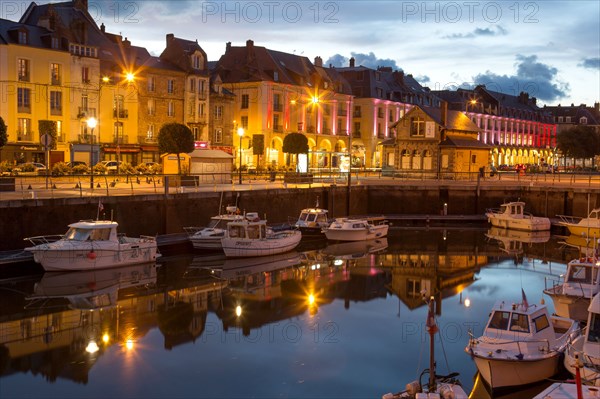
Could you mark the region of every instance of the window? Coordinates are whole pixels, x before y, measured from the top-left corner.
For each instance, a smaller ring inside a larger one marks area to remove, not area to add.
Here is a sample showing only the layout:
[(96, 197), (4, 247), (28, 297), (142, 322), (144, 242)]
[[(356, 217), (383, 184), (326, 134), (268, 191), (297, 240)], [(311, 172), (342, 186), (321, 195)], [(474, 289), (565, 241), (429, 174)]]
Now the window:
[(384, 111), (382, 107), (378, 107), (377, 110), (377, 117), (379, 118), (383, 118), (384, 116)]
[(155, 90), (155, 77), (151, 77), (153, 76), (147, 78), (147, 90), (150, 92), (154, 92)]
[(572, 117), (568, 116), (565, 118), (565, 122), (567, 123), (571, 123), (571, 118)]
[(21, 81), (30, 81), (30, 64), (29, 60), (23, 59), (18, 59), (18, 80)]
[(193, 55), (192, 58), (192, 64), (194, 69), (201, 69), (201, 57), (198, 55)]
[(362, 71), (357, 71), (357, 81), (362, 81), (364, 78), (364, 71), (360, 70)]
[(174, 81), (173, 79), (169, 79), (167, 82), (167, 91), (169, 94), (173, 94), (174, 92)]
[(169, 101), (168, 103), (167, 116), (174, 116), (174, 105), (173, 101)]
[(389, 122), (394, 122), (394, 114), (393, 110), (389, 110)]
[(568, 275), (567, 282), (577, 284), (575, 285), (584, 284), (592, 284), (593, 280), (592, 275), (592, 268), (585, 265), (574, 265), (570, 267)]
[(591, 318), (590, 322), (588, 326), (588, 342), (599, 343), (600, 343), (600, 315), (592, 312), (591, 314)]
[(281, 132), (282, 130), (282, 126), (279, 125), (279, 114), (274, 114), (273, 117), (273, 130), (276, 132)]
[(248, 116), (242, 116), (241, 119), (241, 127), (246, 130), (248, 129)]
[(199, 140), (201, 139), (198, 127), (196, 126), (192, 127), (191, 126), (191, 130), (193, 134), (194, 140)]
[(248, 109), (249, 105), (249, 95), (247, 94), (243, 94), (241, 98), (241, 109)]
[(361, 106), (354, 106), (353, 118), (354, 117), (361, 117)]
[(411, 123), (410, 132), (411, 136), (422, 137), (424, 136), (425, 132), (425, 122), (423, 118), (419, 117), (412, 117), (411, 119)]
[(534, 319), (533, 318), (533, 323), (537, 332), (541, 331), (548, 327), (549, 327), (549, 322), (546, 316), (547, 315), (542, 315), (538, 317)]
[(56, 37), (51, 37), (51, 48), (54, 49), (59, 49), (60, 47), (60, 39)]
[(222, 129), (220, 128), (216, 128), (214, 133), (214, 137), (213, 139), (215, 143), (222, 143), (223, 138)]
[(206, 104), (202, 103), (198, 105), (198, 113), (199, 117), (205, 117), (205, 105)]
[(587, 124), (587, 117), (581, 117), (579, 121), (580, 124)]
[(505, 330), (508, 328), (509, 321), (509, 317), (510, 313), (509, 312), (501, 311), (495, 311), (489, 323), (488, 328), (492, 328), (496, 329)]
[(153, 99), (148, 99), (147, 104), (148, 111), (148, 115), (155, 115), (155, 100)]
[(154, 137), (155, 128), (154, 124), (148, 124), (148, 127), (146, 135), (146, 139), (148, 140), (152, 140)]
[(204, 96), (205, 86), (205, 81), (203, 79), (199, 79), (198, 82), (198, 93), (202, 96)]
[(90, 82), (89, 67), (85, 66), (83, 68), (82, 66), (81, 74), (82, 82), (84, 83), (88, 83)]
[(30, 140), (29, 136), (31, 132), (31, 119), (27, 118), (18, 118), (17, 122), (17, 130), (18, 140)]
[(124, 106), (124, 96), (122, 95), (115, 95), (113, 98), (113, 116), (117, 118), (123, 118), (127, 117), (127, 111)]
[(278, 72), (279, 71), (274, 71), (274, 81), (277, 82), (279, 81)]
[(511, 320), (510, 331), (520, 332), (524, 332), (529, 333), (528, 317), (524, 314), (514, 313), (511, 316)]
[(58, 120), (57, 122), (56, 120), (56, 125), (57, 139), (59, 142), (63, 142), (64, 140), (62, 133), (62, 121)]
[(223, 113), (223, 106), (219, 105), (215, 105), (214, 108), (214, 118), (218, 120), (222, 119)]
[(24, 31), (19, 31), (18, 34), (18, 43), (21, 44), (28, 44), (28, 32)]
[(357, 136), (360, 137), (361, 131), (361, 122), (354, 122), (354, 129), (353, 134), (355, 138)]
[(55, 63), (51, 63), (50, 66), (51, 80), (51, 84), (54, 85), (60, 85), (61, 83), (61, 69), (59, 64)]
[(191, 78), (189, 82), (190, 84), (190, 92), (194, 93), (196, 89), (196, 80), (193, 78)]
[(123, 139), (123, 131), (124, 133), (123, 127), (123, 123), (121, 122), (115, 122), (114, 125), (114, 130), (113, 135), (114, 133), (113, 141), (116, 143), (121, 143)]
[(273, 94), (273, 108), (275, 112), (281, 112), (283, 107), (282, 108), (281, 99), (281, 95), (279, 94)]
[(25, 88), (18, 88), (17, 90), (18, 112), (22, 112), (29, 113), (31, 112), (31, 89)]
[(558, 119), (558, 123), (563, 123), (564, 119), (562, 116), (559, 116)]
[(56, 115), (60, 115), (62, 112), (62, 93), (58, 91), (51, 91), (50, 94), (50, 104), (51, 114)]

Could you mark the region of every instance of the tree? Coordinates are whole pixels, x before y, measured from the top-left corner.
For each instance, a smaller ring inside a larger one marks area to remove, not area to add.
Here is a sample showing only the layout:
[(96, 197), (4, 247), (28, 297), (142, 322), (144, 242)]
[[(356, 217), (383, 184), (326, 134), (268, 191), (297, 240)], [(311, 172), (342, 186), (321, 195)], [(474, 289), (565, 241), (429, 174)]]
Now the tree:
[(58, 139), (57, 125), (56, 121), (46, 120), (38, 120), (38, 130), (40, 135), (40, 139), (44, 134), (48, 134), (52, 139), (52, 143), (49, 149), (55, 150), (57, 147), (57, 137)]
[(0, 162), (1, 160), (1, 150), (6, 144), (8, 140), (7, 131), (7, 127), (2, 117), (0, 117)]
[(261, 156), (264, 155), (264, 134), (254, 134), (252, 140), (252, 147), (253, 155), (257, 155), (258, 157), (258, 165), (261, 165)]
[(285, 136), (283, 143), (282, 151), (285, 153), (295, 154), (296, 156), (299, 154), (307, 154), (309, 149), (308, 144), (308, 138), (301, 133), (291, 133)]
[(588, 159), (600, 154), (600, 134), (592, 128), (588, 126), (576, 126), (560, 132), (557, 136), (557, 144), (558, 148), (565, 157)]
[(158, 140), (159, 152), (162, 154), (177, 154), (178, 174), (181, 174), (180, 153), (191, 153), (194, 149), (194, 137), (190, 128), (183, 124), (177, 123), (166, 123), (160, 128), (157, 139)]

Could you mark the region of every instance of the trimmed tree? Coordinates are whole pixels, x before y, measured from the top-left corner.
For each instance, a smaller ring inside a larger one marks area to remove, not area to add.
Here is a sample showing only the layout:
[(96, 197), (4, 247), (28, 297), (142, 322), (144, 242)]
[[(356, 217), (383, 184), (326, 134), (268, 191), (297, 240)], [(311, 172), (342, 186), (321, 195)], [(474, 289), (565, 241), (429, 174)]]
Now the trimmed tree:
[(157, 137), (159, 150), (160, 154), (177, 154), (178, 173), (180, 176), (181, 172), (180, 153), (191, 153), (194, 149), (194, 137), (192, 132), (188, 126), (180, 123), (168, 123), (163, 125), (160, 129)]
[(1, 150), (6, 144), (8, 140), (7, 131), (7, 127), (2, 117), (0, 115), (0, 163), (1, 161)]
[(40, 139), (44, 134), (48, 134), (52, 139), (52, 143), (49, 149), (55, 150), (57, 147), (57, 125), (56, 121), (46, 120), (38, 120), (38, 128)]
[(600, 155), (600, 134), (594, 131), (594, 129), (588, 126), (576, 126), (560, 132), (557, 136), (557, 145), (559, 150), (561, 151), (565, 158), (568, 157), (575, 159), (584, 159), (593, 158), (597, 155)]
[(307, 137), (300, 133), (290, 133), (284, 137), (282, 149), (283, 153), (296, 154), (296, 171), (298, 170), (298, 166), (297, 157), (298, 154), (307, 154), (309, 149)]

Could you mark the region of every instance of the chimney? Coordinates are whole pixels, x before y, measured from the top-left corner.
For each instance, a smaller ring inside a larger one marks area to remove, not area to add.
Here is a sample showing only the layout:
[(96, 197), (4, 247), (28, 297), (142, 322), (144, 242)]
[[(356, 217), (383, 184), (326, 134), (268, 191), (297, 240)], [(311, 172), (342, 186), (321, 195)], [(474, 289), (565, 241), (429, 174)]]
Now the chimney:
[(130, 47), (131, 43), (127, 38), (126, 36), (125, 39), (123, 41), (123, 45), (126, 47)]
[(440, 105), (441, 120), (442, 128), (446, 128), (447, 119), (448, 105), (447, 101), (443, 100), (442, 100), (440, 104)]
[(394, 71), (393, 74), (394, 80), (401, 85), (404, 85), (404, 72), (402, 71)]
[(226, 54), (231, 48), (231, 42), (226, 42), (226, 52), (225, 50)]
[(251, 39), (247, 40), (246, 45), (248, 49), (253, 49), (254, 44), (253, 40), (249, 40)]
[(349, 66), (352, 67), (350, 68), (355, 67), (355, 58), (353, 57), (351, 57), (349, 61)]
[(320, 56), (316, 56), (314, 60), (314, 65), (317, 67), (322, 67), (323, 61), (322, 63), (322, 58)]
[(170, 34), (166, 34), (166, 45), (168, 48), (170, 44), (174, 39), (174, 34), (172, 33), (168, 33)]
[(100, 29), (102, 33), (105, 33), (105, 25), (102, 23), (101, 22)]
[(595, 104), (594, 102), (594, 109), (598, 112), (600, 112), (600, 103), (596, 102)]
[(246, 45), (246, 62), (249, 63), (253, 62), (255, 57), (254, 43), (253, 40), (247, 40)]
[(537, 99), (536, 97), (532, 97), (531, 100), (532, 100), (532, 104), (535, 106), (537, 106)]

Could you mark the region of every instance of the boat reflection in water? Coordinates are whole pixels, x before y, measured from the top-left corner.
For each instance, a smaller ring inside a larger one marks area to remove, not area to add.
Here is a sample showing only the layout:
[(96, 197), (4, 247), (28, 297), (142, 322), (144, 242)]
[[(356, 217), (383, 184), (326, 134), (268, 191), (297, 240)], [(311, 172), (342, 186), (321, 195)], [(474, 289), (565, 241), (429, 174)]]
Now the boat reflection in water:
[[(414, 380), (418, 358), (420, 345), (427, 342), (417, 334), (406, 336), (408, 326), (422, 326), (426, 309), (422, 295), (433, 296), (440, 318), (441, 338), (447, 339), (446, 318), (459, 323), (486, 319), (489, 308), (482, 303), (479, 315), (465, 305), (470, 296), (497, 282), (492, 279), (482, 283), (480, 274), (490, 267), (490, 258), (497, 263), (511, 258), (488, 242), (481, 231), (411, 231), (393, 230), (386, 240), (339, 244), (262, 258), (228, 259), (222, 254), (201, 255), (188, 254), (162, 259), (158, 266), (142, 265), (90, 273), (49, 273), (27, 279), (0, 281), (0, 384), (9, 397), (62, 395), (60, 384), (32, 384), (41, 388), (24, 389), (21, 381), (66, 379), (79, 382), (79, 397), (97, 397), (100, 378), (90, 381), (92, 367), (115, 384), (114, 389), (138, 396), (160, 391), (166, 382), (172, 387), (172, 396), (188, 397), (202, 382), (204, 397), (278, 396), (297, 397), (342, 396), (381, 397), (381, 393), (398, 389), (398, 382)], [(468, 339), (466, 333), (437, 351), (450, 353), (452, 372), (458, 364), (461, 382), (469, 391), (476, 370), (462, 350)], [(162, 377), (156, 381), (142, 372), (146, 367), (130, 367), (128, 380), (120, 383), (121, 367), (96, 366), (107, 353), (106, 362), (125, 367), (134, 358)], [(257, 342), (251, 338), (269, 339), (273, 328), (279, 332), (290, 323), (301, 336), (296, 340)], [(268, 353), (271, 360), (256, 375), (256, 359)], [(236, 375), (240, 384), (229, 384), (230, 376), (223, 376), (217, 363)], [(201, 377), (183, 378), (190, 373), (187, 357), (194, 359), (194, 374)], [(437, 366), (443, 375), (446, 362), (439, 357)], [(533, 256), (543, 253), (545, 249), (532, 247)], [(255, 384), (267, 375), (269, 384)], [(10, 377), (17, 372), (21, 375), (19, 381)], [(283, 385), (274, 381), (297, 381)], [(240, 340), (228, 339), (239, 333)]]
[(533, 244), (545, 243), (549, 241), (551, 236), (550, 231), (525, 231), (506, 229), (493, 226), (488, 231), (486, 237), (495, 240), (499, 242), (500, 249), (508, 254), (519, 258), (523, 256), (526, 248), (530, 247)]

